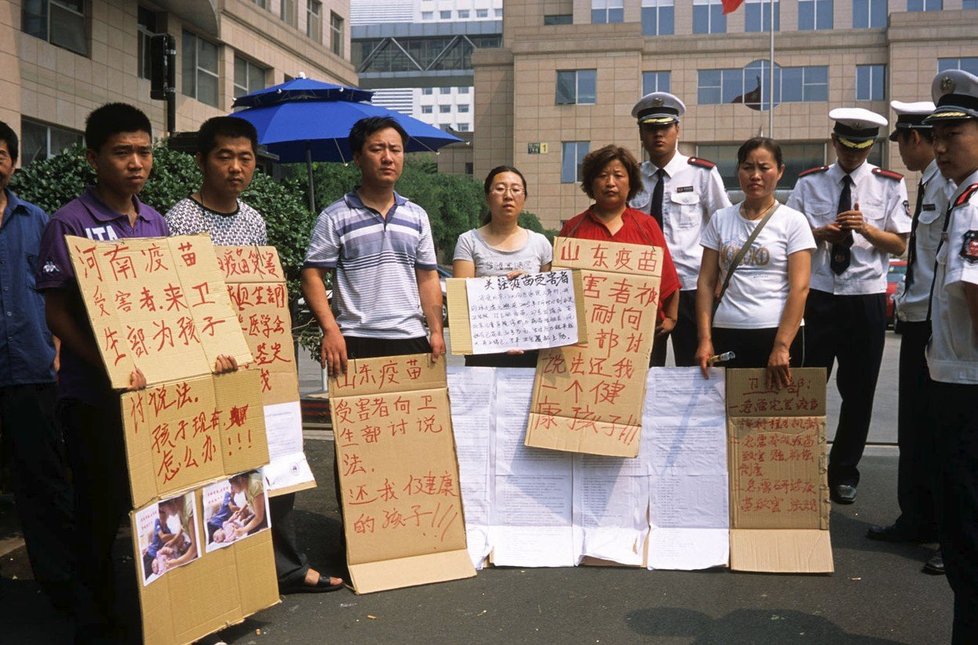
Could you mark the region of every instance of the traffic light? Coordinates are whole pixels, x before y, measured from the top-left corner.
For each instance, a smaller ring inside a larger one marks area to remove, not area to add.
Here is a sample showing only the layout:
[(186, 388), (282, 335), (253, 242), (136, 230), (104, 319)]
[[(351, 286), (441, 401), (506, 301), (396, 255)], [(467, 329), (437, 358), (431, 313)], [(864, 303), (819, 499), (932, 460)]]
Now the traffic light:
[(151, 59), (151, 98), (155, 100), (165, 100), (168, 94), (175, 94), (176, 72), (176, 59), (175, 40), (172, 35), (163, 33), (151, 36), (151, 49), (150, 53)]

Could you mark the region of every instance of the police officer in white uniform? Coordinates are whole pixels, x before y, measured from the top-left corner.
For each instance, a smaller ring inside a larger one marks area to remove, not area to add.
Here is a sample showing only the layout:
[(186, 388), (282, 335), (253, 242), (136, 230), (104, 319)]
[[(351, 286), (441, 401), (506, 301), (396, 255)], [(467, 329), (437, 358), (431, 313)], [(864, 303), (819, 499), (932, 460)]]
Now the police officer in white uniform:
[(940, 172), (958, 184), (947, 212), (947, 229), (937, 252), (937, 264), (931, 297), (932, 319), (932, 338), (927, 351), (927, 360), (931, 378), (932, 428), (936, 435), (939, 468), (938, 492), (940, 535), (948, 581), (955, 595), (952, 644), (974, 643), (978, 637), (978, 77), (960, 70), (940, 72), (933, 82), (932, 93), (938, 109), (925, 121), (933, 125), (934, 151)]
[[(889, 139), (897, 143), (904, 165), (910, 170), (922, 173), (918, 184), (907, 255), (907, 270), (904, 283), (895, 300), (896, 314), (901, 331), (899, 375), (898, 444), (900, 449), (898, 475), (898, 501), (901, 513), (894, 523), (886, 527), (874, 526), (866, 534), (871, 539), (892, 542), (933, 542), (937, 540), (936, 501), (934, 497), (935, 470), (933, 434), (928, 415), (929, 396), (927, 390), (929, 380), (925, 352), (931, 333), (929, 300), (937, 249), (943, 230), (943, 222), (948, 202), (956, 187), (955, 183), (940, 174), (934, 156), (930, 124), (922, 123), (935, 109), (934, 103), (927, 101), (910, 103), (891, 101), (891, 105), (898, 118)], [(924, 567), (924, 572), (936, 574), (945, 572), (939, 548)]]
[[(695, 317), (696, 287), (702, 255), (700, 232), (715, 211), (731, 205), (718, 170), (712, 162), (681, 154), (677, 147), (680, 130), (680, 121), (685, 112), (685, 105), (677, 96), (664, 92), (653, 92), (641, 98), (631, 110), (638, 123), (642, 144), (649, 157), (641, 166), (643, 188), (630, 202), (631, 207), (648, 213), (655, 218), (663, 232), (681, 283), (678, 321), (671, 333), (676, 366), (694, 366), (698, 341)], [(665, 365), (668, 334), (655, 338), (652, 357), (652, 366)]]
[(801, 173), (786, 205), (806, 214), (818, 246), (812, 256), (811, 285), (805, 311), (805, 366), (825, 367), (830, 374), (834, 362), (838, 362), (837, 383), (842, 402), (828, 467), (828, 480), (832, 501), (848, 505), (854, 501), (859, 480), (858, 464), (863, 452), (871, 420), (873, 400), (884, 346), (886, 326), (886, 279), (890, 255), (903, 255), (911, 225), (908, 209), (906, 187), (901, 175), (874, 166), (866, 161), (886, 118), (862, 108), (836, 108), (828, 114), (835, 123), (831, 139), (838, 160), (831, 165), (814, 168)]

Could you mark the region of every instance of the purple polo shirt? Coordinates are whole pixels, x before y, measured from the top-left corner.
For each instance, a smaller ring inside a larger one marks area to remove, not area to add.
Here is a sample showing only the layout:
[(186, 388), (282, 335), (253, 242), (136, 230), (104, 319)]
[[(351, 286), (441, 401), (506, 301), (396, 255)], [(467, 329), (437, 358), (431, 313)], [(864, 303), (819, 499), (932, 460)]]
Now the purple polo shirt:
[[(168, 237), (168, 228), (163, 217), (155, 210), (134, 197), (133, 202), (138, 214), (135, 226), (131, 226), (127, 215), (117, 213), (104, 204), (90, 186), (84, 193), (64, 206), (53, 215), (42, 236), (38, 257), (37, 290), (69, 288), (78, 289), (65, 240), (66, 235), (85, 237), (92, 240), (109, 241), (122, 238)], [(59, 377), (59, 397), (74, 398), (93, 405), (103, 402), (112, 391), (105, 371), (86, 362), (62, 344)], [(92, 334), (84, 306), (80, 298), (76, 301), (77, 311), (72, 314)]]

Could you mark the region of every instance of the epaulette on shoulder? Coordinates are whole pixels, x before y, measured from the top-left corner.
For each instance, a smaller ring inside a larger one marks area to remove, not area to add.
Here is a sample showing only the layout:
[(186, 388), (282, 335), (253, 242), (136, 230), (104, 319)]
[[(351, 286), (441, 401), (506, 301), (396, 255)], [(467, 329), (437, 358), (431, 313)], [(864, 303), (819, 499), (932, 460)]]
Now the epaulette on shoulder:
[(829, 166), (818, 166), (803, 171), (797, 176), (802, 177), (814, 174), (825, 172), (829, 169)]
[(708, 160), (696, 157), (689, 157), (688, 162), (691, 165), (700, 167), (708, 169), (712, 169), (716, 167), (716, 164)]
[(872, 170), (873, 174), (890, 179), (895, 181), (899, 181), (904, 178), (902, 174), (892, 171), (876, 167)]
[(954, 203), (954, 207), (958, 207), (968, 202), (975, 193), (978, 192), (978, 183), (974, 183), (967, 187), (957, 198)]

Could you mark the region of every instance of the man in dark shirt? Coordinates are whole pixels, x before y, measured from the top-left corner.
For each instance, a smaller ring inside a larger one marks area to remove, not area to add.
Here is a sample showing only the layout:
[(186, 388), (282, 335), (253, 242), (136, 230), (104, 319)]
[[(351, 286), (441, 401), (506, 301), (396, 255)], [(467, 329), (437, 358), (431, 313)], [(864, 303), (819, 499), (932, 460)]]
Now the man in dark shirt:
[(56, 387), (54, 366), (56, 353), (51, 335), (45, 323), (44, 300), (34, 287), (40, 239), (49, 217), (42, 209), (21, 199), (7, 188), (18, 158), (19, 145), (17, 135), (6, 123), (0, 122), (0, 432), (5, 452), (9, 454), (14, 494), (29, 557), (35, 578), (57, 608), (67, 608), (70, 600), (69, 591), (72, 569), (69, 541), (71, 533), (70, 489), (66, 479), (63, 458), (63, 445), (54, 418)]

